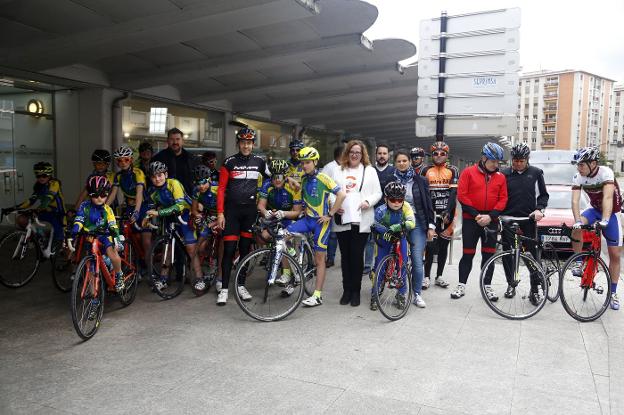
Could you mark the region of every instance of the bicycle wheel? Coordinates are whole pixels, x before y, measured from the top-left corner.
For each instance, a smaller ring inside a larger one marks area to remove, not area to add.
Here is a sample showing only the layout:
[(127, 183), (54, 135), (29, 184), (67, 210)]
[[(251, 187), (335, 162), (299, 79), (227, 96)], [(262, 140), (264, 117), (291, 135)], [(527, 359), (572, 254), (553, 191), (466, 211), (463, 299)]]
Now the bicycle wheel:
[(151, 259), (149, 266), (149, 274), (152, 280), (152, 286), (155, 293), (165, 300), (171, 299), (179, 295), (183, 291), (185, 278), (187, 258), (183, 247), (176, 240), (175, 249), (172, 249), (173, 240), (166, 237), (158, 237), (152, 246)]
[(15, 231), (7, 234), (0, 240), (0, 283), (10, 288), (18, 288), (23, 286), (30, 282), (36, 274), (40, 264), (41, 256), (39, 246), (35, 238), (33, 237), (25, 244), (26, 231)]
[(544, 243), (541, 255), (541, 264), (545, 272), (545, 276), (548, 286), (547, 297), (550, 302), (556, 302), (559, 297), (559, 283), (561, 272), (560, 264), (557, 252), (553, 245), (549, 243)]
[[(274, 253), (271, 248), (262, 248), (248, 254), (240, 263), (237, 269), (233, 290), (236, 302), (247, 315), (259, 321), (277, 321), (283, 319), (295, 311), (303, 299), (304, 291), (304, 286), (301, 282), (303, 274), (296, 260), (288, 254), (282, 254), (282, 265), (285, 260), (292, 273), (291, 284), (284, 288), (275, 284), (269, 285), (268, 280)], [(236, 288), (240, 285), (244, 285), (252, 296), (251, 301), (243, 301)], [(260, 265), (261, 261), (267, 265)]]
[(138, 287), (138, 260), (135, 255), (132, 245), (128, 240), (124, 245), (124, 251), (121, 255), (122, 261), (122, 270), (124, 277), (124, 289), (119, 294), (119, 298), (122, 305), (127, 306), (133, 302), (136, 296)]
[(315, 275), (316, 271), (315, 258), (314, 254), (309, 244), (303, 242), (303, 254), (300, 247), (298, 250), (299, 260), (299, 264), (303, 273), (304, 277), (304, 287), (305, 293), (308, 297), (314, 294), (315, 288)]
[(74, 278), (75, 267), (73, 262), (77, 254), (77, 253), (63, 247), (63, 241), (55, 241), (53, 244), (53, 250), (54, 254), (50, 256), (51, 273), (54, 284), (60, 291), (65, 292), (71, 291), (73, 284), (73, 276)]
[(412, 300), (411, 273), (411, 264), (408, 260), (403, 262), (403, 272), (401, 272), (397, 255), (393, 254), (384, 256), (378, 265), (373, 276), (373, 299), (376, 303), (381, 314), (389, 320), (394, 321), (398, 320), (406, 315), (411, 304)]
[[(480, 276), (480, 291), (485, 302), (495, 313), (503, 317), (514, 320), (526, 319), (535, 315), (542, 309), (546, 302), (547, 285), (542, 268), (532, 256), (526, 253), (521, 253), (518, 263), (517, 274), (515, 274), (515, 251), (504, 251), (491, 257), (483, 266)], [(513, 293), (507, 294), (508, 284), (514, 288)]]
[(71, 297), (71, 310), (73, 325), (78, 335), (84, 340), (88, 340), (94, 336), (98, 329), (103, 315), (105, 294), (104, 283), (103, 279), (101, 275), (96, 275), (96, 259), (92, 254), (83, 258), (78, 266), (73, 283)]
[(562, 304), (566, 312), (578, 321), (585, 322), (596, 320), (605, 312), (609, 305), (611, 294), (611, 278), (608, 268), (600, 256), (595, 257), (587, 251), (571, 256), (562, 269), (560, 279), (560, 296)]

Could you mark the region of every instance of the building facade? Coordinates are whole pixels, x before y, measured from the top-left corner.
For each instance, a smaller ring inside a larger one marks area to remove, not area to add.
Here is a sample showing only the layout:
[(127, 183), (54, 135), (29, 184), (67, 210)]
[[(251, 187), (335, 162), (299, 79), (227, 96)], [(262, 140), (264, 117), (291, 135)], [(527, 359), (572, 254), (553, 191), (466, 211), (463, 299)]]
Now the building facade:
[(613, 169), (619, 173), (624, 173), (624, 110), (623, 106), (624, 102), (624, 85), (614, 85), (613, 94), (609, 114), (609, 123), (608, 136), (609, 148), (608, 157), (613, 163)]

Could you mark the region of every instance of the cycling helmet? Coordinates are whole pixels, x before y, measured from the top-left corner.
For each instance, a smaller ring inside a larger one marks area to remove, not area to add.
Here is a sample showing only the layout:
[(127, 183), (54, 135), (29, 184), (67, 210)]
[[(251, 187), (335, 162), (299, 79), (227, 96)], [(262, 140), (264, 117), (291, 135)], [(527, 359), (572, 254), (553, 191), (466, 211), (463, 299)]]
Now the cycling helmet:
[(595, 161), (599, 160), (600, 156), (600, 152), (598, 148), (594, 147), (585, 147), (580, 149), (575, 153), (573, 157), (572, 164), (577, 164), (583, 162), (588, 162)]
[(133, 149), (127, 146), (121, 146), (121, 147), (114, 151), (113, 156), (116, 160), (118, 158), (133, 157)]
[(415, 147), (410, 150), (410, 158), (417, 158), (421, 157), (424, 158), (425, 156), (425, 152), (423, 148), (419, 147)]
[(493, 160), (502, 161), (504, 158), (504, 151), (501, 146), (497, 144), (492, 142), (487, 142), (484, 146), (482, 150), (482, 154), (489, 160)]
[(236, 133), (236, 137), (237, 141), (244, 140), (250, 140), (254, 142), (255, 144), (256, 138), (256, 133), (253, 129), (247, 128), (242, 128)]
[(111, 161), (111, 156), (109, 151), (104, 149), (97, 149), (92, 153), (91, 160), (93, 162), (101, 162), (110, 163)]
[(285, 174), (288, 170), (289, 166), (288, 164), (285, 160), (281, 159), (274, 159), (269, 162), (269, 170), (272, 176), (273, 175), (281, 175)]
[(151, 144), (148, 142), (142, 142), (139, 146), (138, 150), (139, 152), (143, 152), (148, 150), (152, 152), (153, 152), (153, 148)]
[(87, 192), (90, 197), (107, 195), (110, 193), (111, 185), (107, 178), (104, 176), (94, 175), (89, 178), (87, 184)]
[(384, 189), (384, 195), (389, 198), (400, 199), (404, 199), (406, 195), (406, 187), (398, 181), (394, 181), (387, 184)]
[(164, 173), (168, 171), (167, 165), (159, 161), (155, 161), (150, 163), (149, 168), (149, 172), (150, 176), (153, 176), (160, 173)]
[(434, 151), (443, 151), (448, 154), (449, 152), (449, 148), (448, 144), (442, 141), (436, 141), (431, 145), (430, 150), (433, 154)]
[(194, 168), (193, 172), (194, 180), (197, 183), (201, 181), (203, 181), (207, 179), (210, 179), (211, 173), (211, 169), (208, 167), (204, 165), (199, 165)]
[(528, 159), (530, 154), (530, 150), (529, 146), (525, 143), (519, 143), (515, 145), (514, 145), (511, 150), (511, 155), (512, 159)]
[(35, 164), (34, 164), (33, 168), (35, 176), (44, 175), (51, 176), (53, 173), (53, 166), (48, 162), (39, 162)]
[(301, 150), (303, 147), (304, 149), (304, 144), (302, 140), (295, 138), (294, 138), (290, 141), (289, 146), (290, 149)]
[(320, 156), (318, 152), (315, 148), (311, 147), (305, 147), (300, 150), (299, 151), (299, 161), (315, 160), (319, 160)]

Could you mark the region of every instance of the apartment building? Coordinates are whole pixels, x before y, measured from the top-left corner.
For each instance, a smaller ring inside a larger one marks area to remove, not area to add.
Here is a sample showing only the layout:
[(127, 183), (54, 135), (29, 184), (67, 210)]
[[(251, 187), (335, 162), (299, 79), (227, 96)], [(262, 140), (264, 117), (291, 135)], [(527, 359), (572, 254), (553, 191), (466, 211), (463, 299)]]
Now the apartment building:
[(608, 139), (609, 147), (608, 158), (613, 161), (613, 168), (615, 172), (624, 173), (624, 88), (624, 84), (614, 86), (609, 115), (609, 120)]
[(517, 141), (528, 142), (533, 150), (547, 150), (552, 149), (573, 150), (583, 146), (600, 146), (601, 151), (609, 152), (609, 113), (614, 85), (614, 81), (585, 71), (564, 70), (562, 71), (540, 71), (521, 74), (519, 89), (518, 124)]

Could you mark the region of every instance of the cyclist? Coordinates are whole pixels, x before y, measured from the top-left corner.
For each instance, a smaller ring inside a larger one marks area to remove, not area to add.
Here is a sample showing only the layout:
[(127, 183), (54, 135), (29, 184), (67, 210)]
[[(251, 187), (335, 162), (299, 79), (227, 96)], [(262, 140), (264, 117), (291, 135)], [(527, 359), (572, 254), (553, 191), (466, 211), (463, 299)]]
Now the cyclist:
[[(106, 203), (110, 205), (115, 199), (120, 188), (125, 200), (125, 209), (124, 213), (131, 223), (141, 224), (147, 210), (147, 203), (145, 203), (146, 187), (146, 178), (141, 169), (137, 167), (133, 167), (133, 150), (127, 146), (121, 146), (112, 154), (120, 170), (114, 176), (112, 189)], [(141, 242), (145, 253), (149, 252), (151, 247), (151, 230), (143, 228), (139, 229), (133, 226), (133, 231), (141, 233)], [(146, 269), (145, 263), (141, 265)], [(144, 261), (145, 257), (140, 259)]]
[(411, 165), (416, 175), (420, 175), (424, 165), (425, 152), (423, 148), (419, 147), (415, 147), (410, 150)]
[[(269, 176), (265, 161), (260, 157), (252, 153), (256, 138), (256, 132), (248, 128), (241, 128), (236, 135), (239, 152), (225, 160), (220, 170), (217, 203), (217, 219), (219, 228), (223, 230), (224, 251), (222, 265), (222, 288), (218, 295), (217, 300), (217, 305), (225, 305), (228, 298), (228, 290), (231, 270), (236, 249), (238, 244), (240, 259), (248, 254), (253, 240), (252, 229), (257, 217), (257, 192), (263, 176)], [(237, 289), (241, 298), (246, 301), (250, 301), (252, 297), (244, 286), (240, 285)]]
[[(33, 187), (33, 193), (29, 199), (14, 207), (3, 209), (3, 215), (17, 209), (26, 209), (31, 207), (38, 203), (37, 208), (39, 212), (38, 216), (40, 220), (51, 224), (53, 232), (52, 237), (54, 241), (63, 241), (64, 237), (64, 230), (65, 214), (64, 201), (61, 188), (61, 182), (57, 179), (53, 177), (53, 166), (48, 162), (38, 162), (33, 166), (33, 170), (36, 177), (36, 181)], [(27, 218), (17, 218), (18, 223), (27, 223)]]
[[(271, 174), (271, 180), (263, 186), (259, 192), (258, 209), (260, 213), (264, 218), (269, 219), (274, 218), (282, 221), (282, 224), (286, 227), (299, 217), (302, 211), (302, 202), (300, 190), (294, 190), (290, 184), (284, 180), (289, 167), (288, 163), (284, 160), (280, 159), (274, 159), (269, 162), (269, 170)], [(277, 284), (285, 286), (282, 292), (286, 295), (291, 295), (294, 291), (294, 286), (290, 284), (292, 274), (290, 269), (284, 268), (283, 273), (276, 281)], [(267, 230), (262, 231), (262, 237), (265, 241), (271, 238)], [(283, 264), (287, 264), (286, 260)]]
[(450, 284), (442, 276), (448, 253), (448, 247), (453, 236), (454, 228), (453, 224), (456, 210), (457, 185), (459, 177), (459, 171), (455, 166), (447, 165), (449, 150), (449, 145), (442, 141), (436, 141), (430, 146), (433, 164), (424, 168), (421, 173), (428, 181), (434, 211), (436, 215), (435, 224), (437, 237), (426, 244), (424, 271), (423, 289), (427, 289), (430, 285), (430, 278), (434, 255), (437, 255), (437, 268), (435, 280), (435, 285), (445, 288)]
[[(184, 188), (178, 180), (174, 179), (168, 178), (168, 168), (163, 162), (155, 161), (150, 164), (149, 172), (151, 181), (153, 186), (150, 192), (150, 201), (144, 222), (150, 218), (155, 217), (170, 217), (178, 214), (185, 223), (178, 223), (184, 242), (186, 251), (191, 259), (192, 265), (195, 275), (194, 288), (201, 286), (200, 281), (203, 280), (199, 258), (196, 254), (197, 239), (194, 231), (189, 223), (191, 200), (188, 195), (184, 192)], [(162, 279), (158, 279), (155, 283), (156, 288), (160, 290), (166, 287), (166, 282)]]
[(78, 198), (74, 206), (75, 206), (76, 211), (81, 204), (88, 196), (87, 183), (91, 177), (98, 176), (106, 177), (108, 182), (112, 183), (114, 179), (113, 172), (108, 170), (111, 162), (111, 155), (109, 151), (104, 149), (95, 149), (90, 157), (93, 164), (94, 170), (87, 178), (85, 185)]
[(71, 233), (73, 240), (83, 230), (90, 232), (100, 232), (103, 234), (96, 237), (101, 244), (103, 252), (111, 261), (115, 275), (115, 289), (118, 293), (124, 289), (124, 280), (121, 265), (121, 259), (117, 252), (121, 247), (120, 233), (112, 209), (105, 203), (111, 189), (111, 184), (106, 177), (95, 175), (88, 179), (86, 189), (90, 199), (81, 203), (75, 217)]
[[(208, 167), (204, 165), (197, 165), (193, 171), (195, 187), (193, 193), (191, 211), (192, 224), (194, 224), (198, 238), (198, 252), (205, 252), (208, 238), (211, 237), (218, 237), (219, 232), (216, 220), (205, 224), (199, 228), (198, 225), (202, 223), (205, 216), (212, 217), (216, 217), (217, 197), (217, 183), (211, 182), (211, 176), (212, 170)], [(206, 289), (206, 284), (210, 282), (210, 275), (205, 276), (195, 283), (195, 288), (201, 292)], [(222, 243), (217, 244), (218, 253), (217, 251), (218, 264), (221, 264), (222, 258)], [(217, 281), (221, 280), (220, 275), (217, 275)]]
[[(371, 228), (375, 236), (376, 244), (376, 250), (375, 271), (379, 263), (390, 251), (392, 247), (391, 240), (399, 234), (403, 230), (410, 230), (415, 228), (416, 224), (414, 213), (409, 203), (404, 203), (407, 190), (405, 186), (397, 181), (392, 181), (387, 184), (384, 189), (384, 196), (385, 203), (375, 209), (375, 221)], [(407, 249), (408, 245), (406, 235), (401, 235), (401, 255), (406, 261), (408, 257), (408, 253)], [(397, 299), (397, 306), (402, 309), (406, 307), (405, 289)], [(371, 289), (371, 293), (370, 310), (377, 310), (377, 305), (373, 297), (373, 289)], [(401, 271), (403, 280), (406, 276), (404, 267)], [(372, 279), (378, 284), (377, 276)]]
[(139, 156), (135, 163), (135, 167), (141, 169), (146, 177), (149, 175), (149, 165), (154, 152), (152, 146), (149, 142), (145, 141), (140, 144), (138, 148)]
[[(318, 171), (319, 152), (313, 147), (304, 147), (299, 152), (299, 157), (304, 173), (302, 180), (302, 196), (305, 207), (305, 216), (288, 226), (287, 230), (291, 232), (306, 233), (311, 232), (315, 235), (313, 242), (315, 253), (316, 278), (314, 294), (303, 301), (304, 305), (311, 307), (322, 305), (322, 290), (326, 274), (326, 253), (332, 217), (340, 208), (346, 196), (345, 192), (328, 176)], [(333, 193), (336, 197), (334, 204), (330, 208), (329, 197)]]
[(288, 162), (289, 166), (287, 174), (286, 173), (287, 177), (291, 177), (297, 181), (297, 183), (301, 183), (304, 174), (299, 157), (299, 151), (304, 148), (304, 144), (302, 140), (293, 137), (289, 145), (290, 155), (290, 159)]
[(219, 179), (219, 171), (217, 168), (217, 154), (213, 151), (207, 151), (201, 154), (201, 164), (208, 167), (210, 170), (210, 178), (211, 182), (218, 183)]
[[(577, 172), (573, 178), (572, 197), (572, 210), (576, 222), (574, 226), (573, 238), (580, 241), (582, 240), (580, 225), (597, 223), (603, 230), (603, 235), (606, 239), (609, 258), (609, 269), (612, 279), (612, 293), (610, 305), (613, 310), (618, 310), (620, 306), (618, 297), (616, 292), (619, 279), (620, 265), (620, 257), (622, 250), (622, 234), (619, 214), (622, 206), (622, 199), (619, 187), (612, 170), (605, 166), (598, 165), (600, 156), (599, 149), (592, 147), (586, 147), (578, 150), (573, 157), (572, 164), (576, 164)], [(580, 213), (579, 205), (581, 189), (588, 195), (591, 207)], [(573, 242), (573, 250), (579, 253), (582, 249), (582, 242)]]
[[(504, 159), (504, 151), (498, 144), (490, 142), (484, 145), (481, 157), (478, 163), (465, 169), (460, 176), (458, 186), (458, 201), (462, 204), (463, 214), (462, 236), (463, 254), (459, 264), (459, 283), (457, 287), (450, 295), (452, 299), (459, 299), (465, 295), (465, 285), (471, 270), (477, 243), (481, 238), (482, 268), (485, 263), (496, 251), (496, 238), (485, 233), (484, 228), (497, 230), (498, 217), (507, 206), (507, 188), (505, 176), (498, 169), (499, 163)], [(495, 301), (499, 298), (488, 283), (485, 287), (486, 294), (491, 301)]]
[[(529, 165), (530, 147), (525, 143), (520, 143), (513, 146), (511, 150), (512, 166), (503, 170), (507, 182), (508, 200), (504, 215), (524, 217), (532, 216), (534, 220), (519, 221), (518, 223), (523, 234), (528, 237), (533, 238), (536, 234), (536, 225), (544, 216), (544, 210), (548, 204), (549, 196), (546, 188), (543, 171), (536, 167)], [(513, 234), (504, 231), (502, 235), (504, 250), (511, 249), (513, 242)], [(529, 299), (535, 306), (540, 302), (538, 287), (532, 284), (532, 288)], [(512, 299), (515, 295), (515, 287), (509, 284), (504, 296)], [(505, 266), (506, 274), (508, 281), (512, 281), (512, 264), (508, 262)], [(537, 258), (536, 245), (529, 246), (525, 244), (527, 251), (531, 251), (534, 257)]]

